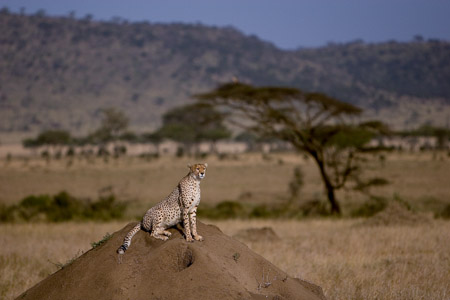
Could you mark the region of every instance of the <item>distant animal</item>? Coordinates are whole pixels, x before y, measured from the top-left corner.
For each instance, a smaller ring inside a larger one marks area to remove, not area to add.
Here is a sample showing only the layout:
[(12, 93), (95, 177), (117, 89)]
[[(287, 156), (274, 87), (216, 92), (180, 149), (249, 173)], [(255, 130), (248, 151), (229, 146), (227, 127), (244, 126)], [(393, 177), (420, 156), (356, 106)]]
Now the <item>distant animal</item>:
[(184, 177), (180, 181), (176, 188), (163, 200), (153, 207), (148, 210), (144, 216), (141, 222), (137, 225), (125, 236), (123, 244), (118, 248), (117, 253), (124, 254), (131, 244), (131, 240), (136, 233), (142, 229), (149, 232), (152, 237), (166, 241), (171, 235), (170, 231), (165, 230), (182, 222), (183, 222), (184, 231), (186, 240), (191, 243), (194, 239), (201, 242), (204, 238), (197, 233), (196, 222), (196, 216), (197, 208), (200, 202), (200, 181), (205, 177), (208, 163), (188, 165), (189, 173)]

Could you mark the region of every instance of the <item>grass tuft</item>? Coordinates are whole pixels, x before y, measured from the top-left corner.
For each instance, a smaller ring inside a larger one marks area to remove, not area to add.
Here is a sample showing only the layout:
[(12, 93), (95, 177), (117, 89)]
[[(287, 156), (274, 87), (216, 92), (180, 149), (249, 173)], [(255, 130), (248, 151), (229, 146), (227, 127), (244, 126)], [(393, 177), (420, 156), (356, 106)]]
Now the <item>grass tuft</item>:
[(97, 242), (92, 242), (91, 245), (93, 249), (94, 249), (99, 246), (107, 242), (112, 236), (112, 235), (107, 232), (103, 237), (102, 239)]

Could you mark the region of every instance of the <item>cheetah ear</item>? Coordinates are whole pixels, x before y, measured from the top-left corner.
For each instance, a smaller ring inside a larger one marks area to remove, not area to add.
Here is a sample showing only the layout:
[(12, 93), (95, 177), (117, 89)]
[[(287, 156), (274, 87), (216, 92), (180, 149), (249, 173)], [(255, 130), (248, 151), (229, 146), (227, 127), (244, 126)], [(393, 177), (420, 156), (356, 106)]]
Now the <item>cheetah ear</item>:
[(208, 165), (207, 162), (206, 164), (205, 162), (204, 165), (207, 169)]
[(190, 170), (192, 166), (193, 165), (189, 164), (187, 166)]

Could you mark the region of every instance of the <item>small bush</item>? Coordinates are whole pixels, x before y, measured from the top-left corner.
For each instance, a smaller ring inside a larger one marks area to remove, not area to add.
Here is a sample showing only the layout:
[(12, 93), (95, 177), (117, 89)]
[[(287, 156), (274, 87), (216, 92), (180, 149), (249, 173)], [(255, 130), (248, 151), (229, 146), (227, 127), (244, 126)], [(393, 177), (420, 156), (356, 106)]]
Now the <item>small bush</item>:
[(75, 198), (66, 192), (61, 192), (53, 196), (43, 195), (32, 195), (25, 198), (17, 205), (7, 206), (0, 206), (0, 222), (27, 221), (39, 221), (58, 222), (74, 220), (96, 220), (105, 221), (122, 218), (127, 207), (126, 203), (117, 201), (114, 195), (104, 196), (100, 197), (97, 201), (93, 201)]
[(259, 206), (255, 206), (251, 211), (249, 215), (249, 217), (262, 218), (268, 218), (271, 216), (272, 212), (266, 205), (257, 205)]
[(330, 214), (329, 204), (327, 202), (320, 200), (312, 200), (304, 203), (299, 206), (298, 210), (304, 218), (305, 217), (327, 216), (331, 215)]
[(233, 201), (225, 201), (213, 206), (200, 206), (198, 213), (200, 217), (212, 219), (217, 219), (238, 218), (242, 219), (255, 218), (263, 218), (267, 219), (272, 218), (301, 218), (305, 216), (313, 216), (320, 215), (322, 216), (329, 215), (329, 210), (325, 203), (316, 201), (313, 205), (310, 204), (308, 207), (304, 205), (301, 206), (289, 204), (279, 204), (275, 205), (263, 204), (246, 204), (244, 205), (239, 202)]
[(50, 205), (45, 212), (47, 216), (47, 220), (53, 222), (58, 222), (76, 219), (82, 219), (86, 209), (86, 205), (81, 201), (71, 196), (66, 192), (61, 192), (53, 197), (53, 200)]
[(450, 204), (446, 204), (448, 205), (445, 205), (443, 209), (439, 212), (435, 214), (435, 217), (437, 217), (445, 219), (450, 219)]
[(0, 204), (0, 221), (1, 223), (14, 221), (15, 215), (15, 206), (7, 206), (3, 204)]
[(379, 197), (371, 197), (368, 201), (356, 209), (352, 211), (350, 215), (353, 217), (370, 217), (381, 211), (385, 209), (387, 205), (387, 201), (385, 198)]
[(126, 208), (126, 203), (123, 202), (119, 203), (117, 202), (114, 195), (110, 195), (106, 197), (102, 197), (97, 201), (89, 204), (89, 209), (87, 209), (87, 215), (90, 219), (106, 221), (114, 219), (119, 219), (123, 217), (123, 214)]
[(219, 153), (218, 156), (219, 160), (225, 160), (230, 159), (230, 155), (226, 153)]
[(242, 204), (238, 202), (230, 201), (221, 202), (214, 207), (203, 207), (199, 208), (199, 215), (206, 218), (215, 219), (219, 219), (236, 218), (245, 217), (246, 211)]

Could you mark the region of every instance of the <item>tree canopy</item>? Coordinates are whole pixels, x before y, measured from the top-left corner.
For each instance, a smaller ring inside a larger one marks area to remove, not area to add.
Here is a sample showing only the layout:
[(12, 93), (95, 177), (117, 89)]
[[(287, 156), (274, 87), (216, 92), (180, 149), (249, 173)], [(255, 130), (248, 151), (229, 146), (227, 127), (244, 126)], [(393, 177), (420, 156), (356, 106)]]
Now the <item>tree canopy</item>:
[(291, 143), (297, 150), (306, 153), (313, 158), (319, 169), (331, 207), (333, 213), (340, 213), (340, 206), (335, 196), (335, 190), (342, 188), (352, 177), (357, 176), (360, 171), (361, 156), (357, 155), (369, 149), (365, 146), (372, 137), (382, 131), (386, 131), (387, 127), (378, 121), (359, 123), (355, 122), (363, 110), (357, 107), (321, 93), (311, 93), (288, 87), (255, 87), (248, 84), (236, 82), (223, 85), (207, 93), (194, 95), (201, 102), (232, 110), (234, 114), (229, 114), (232, 122), (244, 128), (265, 136), (273, 136)]
[(26, 139), (23, 143), (25, 147), (37, 147), (46, 145), (49, 146), (56, 146), (65, 145), (69, 144), (72, 140), (71, 134), (67, 131), (63, 130), (45, 130), (38, 135), (35, 139)]
[(163, 115), (163, 123), (161, 128), (156, 132), (156, 136), (169, 138), (187, 145), (192, 145), (192, 144), (204, 141), (211, 141), (213, 142), (230, 137), (231, 133), (223, 123), (225, 116), (224, 114), (217, 111), (212, 105), (205, 103), (197, 103), (174, 108)]
[(102, 118), (101, 123), (99, 127), (95, 132), (90, 135), (89, 139), (97, 142), (104, 143), (118, 140), (121, 136), (127, 132), (129, 121), (128, 117), (120, 110), (110, 107), (112, 108), (106, 108), (102, 110)]

